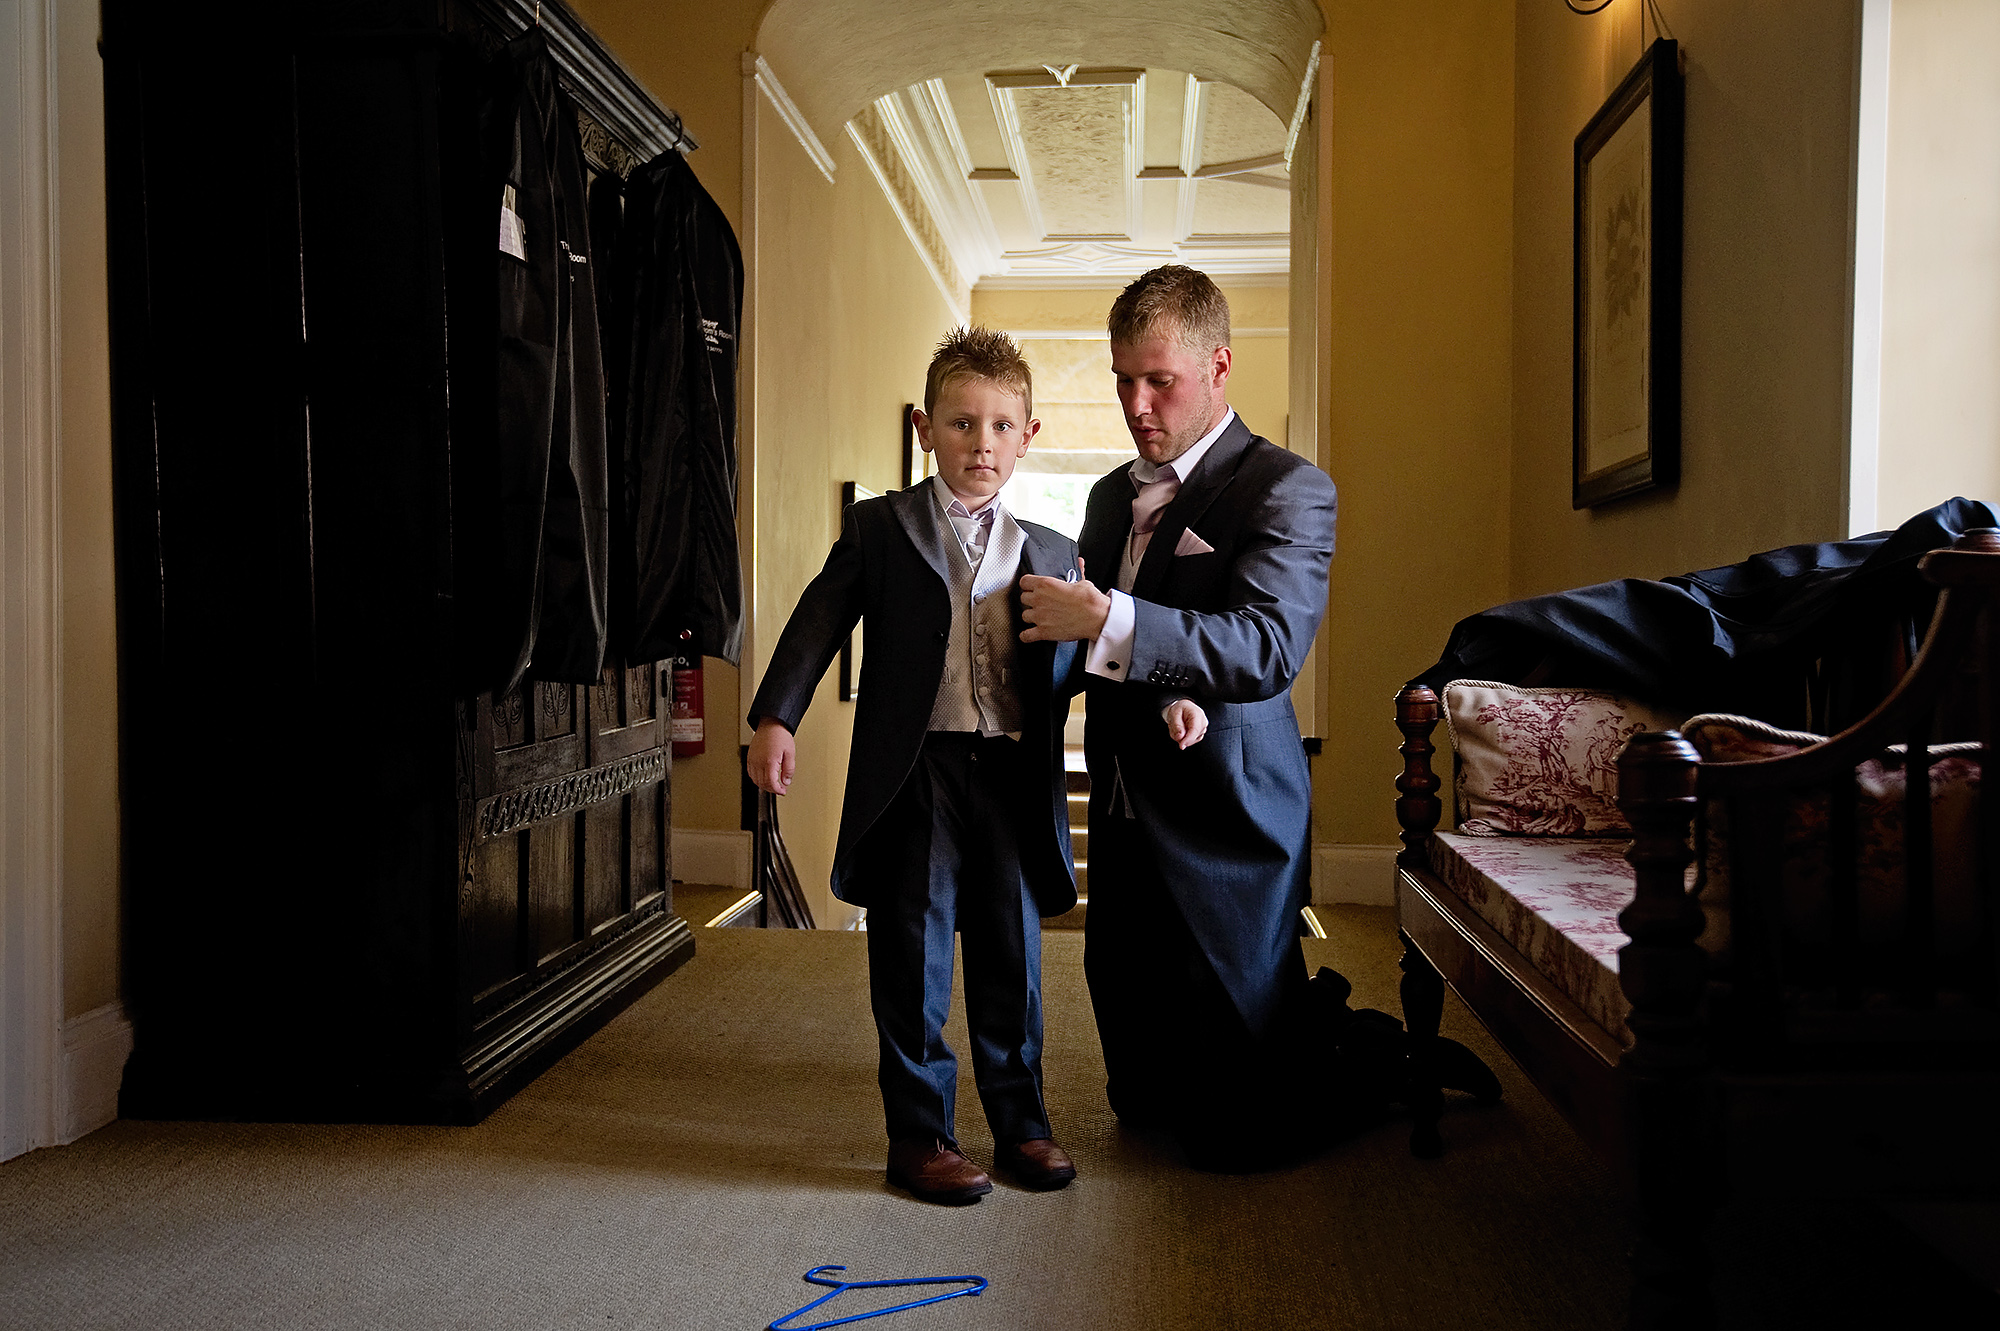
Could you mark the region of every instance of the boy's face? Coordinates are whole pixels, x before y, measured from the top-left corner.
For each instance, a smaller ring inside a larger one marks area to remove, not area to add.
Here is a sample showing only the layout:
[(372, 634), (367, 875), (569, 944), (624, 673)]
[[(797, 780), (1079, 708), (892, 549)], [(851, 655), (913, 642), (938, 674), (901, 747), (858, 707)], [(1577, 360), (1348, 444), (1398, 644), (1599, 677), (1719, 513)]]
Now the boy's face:
[(1027, 402), (1023, 394), (982, 378), (962, 378), (940, 385), (931, 415), (917, 409), (914, 416), (921, 446), (937, 457), (938, 471), (952, 491), (963, 500), (982, 502), (997, 494), (1010, 478), (1017, 462), (1027, 451), (1040, 423), (1027, 417)]

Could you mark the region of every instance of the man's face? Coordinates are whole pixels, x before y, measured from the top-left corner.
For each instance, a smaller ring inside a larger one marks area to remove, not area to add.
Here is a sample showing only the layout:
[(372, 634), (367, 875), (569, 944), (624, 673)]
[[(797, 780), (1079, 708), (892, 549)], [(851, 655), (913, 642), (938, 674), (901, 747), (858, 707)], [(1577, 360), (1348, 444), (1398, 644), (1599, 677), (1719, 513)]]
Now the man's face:
[(956, 496), (976, 504), (994, 496), (1009, 481), (1018, 459), (1025, 455), (1040, 422), (1027, 418), (1027, 402), (1023, 394), (985, 379), (967, 377), (940, 386), (931, 416), (918, 409), (915, 419), (922, 448), (936, 455), (939, 473)]
[(1225, 391), (1232, 355), (1227, 346), (1208, 352), (1190, 350), (1181, 344), (1170, 327), (1161, 334), (1139, 344), (1111, 343), (1111, 360), (1126, 424), (1140, 456), (1156, 466), (1177, 459), (1216, 425), (1226, 410)]

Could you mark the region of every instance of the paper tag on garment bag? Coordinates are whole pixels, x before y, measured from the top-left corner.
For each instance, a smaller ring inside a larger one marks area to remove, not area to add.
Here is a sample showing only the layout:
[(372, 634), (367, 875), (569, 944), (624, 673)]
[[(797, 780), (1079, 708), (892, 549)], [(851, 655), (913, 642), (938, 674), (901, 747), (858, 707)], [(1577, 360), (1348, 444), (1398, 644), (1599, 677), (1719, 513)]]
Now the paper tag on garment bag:
[(501, 251), (525, 262), (525, 227), (516, 210), (516, 190), (512, 184), (503, 186), (500, 214), (498, 247)]

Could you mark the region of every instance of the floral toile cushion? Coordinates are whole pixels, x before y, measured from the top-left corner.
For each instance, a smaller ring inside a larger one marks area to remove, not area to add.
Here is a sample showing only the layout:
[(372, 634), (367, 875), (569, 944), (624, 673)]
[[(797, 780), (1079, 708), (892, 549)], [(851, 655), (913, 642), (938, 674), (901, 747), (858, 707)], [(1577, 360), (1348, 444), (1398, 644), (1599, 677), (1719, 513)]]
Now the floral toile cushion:
[[(1857, 863), (1858, 935), (1865, 967), (1880, 975), (1893, 965), (1904, 938), (1906, 905), (1904, 834), (1907, 783), (1905, 746), (1897, 745), (1860, 764), (1854, 771)], [(1930, 771), (1934, 932), (1937, 956), (1946, 962), (1967, 961), (1980, 936), (1976, 823), (1981, 772), (1979, 744), (1932, 745)], [(1784, 801), (1782, 916), (1789, 966), (1799, 981), (1823, 980), (1831, 961), (1830, 865), (1831, 796), (1823, 790), (1791, 793)], [(1777, 729), (1754, 719), (1726, 714), (1706, 714), (1688, 719), (1682, 732), (1706, 762), (1727, 763), (1784, 757), (1825, 740), (1819, 735)], [(1699, 858), (1703, 907), (1726, 924), (1731, 888), (1730, 811), (1724, 801), (1710, 800), (1702, 811)]]
[(1457, 680), (1444, 687), (1443, 709), (1457, 764), (1455, 791), (1459, 830), (1467, 835), (1630, 836), (1632, 831), (1616, 805), (1616, 759), (1627, 740), (1636, 733), (1677, 728), (1683, 717), (1608, 693), (1577, 689), (1516, 687), (1487, 681)]
[(1624, 1045), (1632, 1041), (1626, 1022), (1630, 1006), (1620, 987), (1618, 950), (1628, 941), (1616, 918), (1635, 895), (1635, 879), (1624, 853), (1629, 842), (1604, 837), (1507, 839), (1439, 833), (1430, 841), (1430, 864), (1437, 878), (1507, 940), (1542, 975)]

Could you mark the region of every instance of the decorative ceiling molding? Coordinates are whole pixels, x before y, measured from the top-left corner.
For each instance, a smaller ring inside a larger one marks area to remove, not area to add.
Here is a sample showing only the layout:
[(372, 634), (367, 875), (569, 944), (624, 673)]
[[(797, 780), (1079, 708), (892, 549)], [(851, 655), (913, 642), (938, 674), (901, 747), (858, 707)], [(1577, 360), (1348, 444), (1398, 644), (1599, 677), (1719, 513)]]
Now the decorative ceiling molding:
[[(1143, 202), (1139, 178), (1145, 110), (1145, 71), (1130, 69), (1072, 69), (1063, 77), (1040, 71), (988, 73), (985, 82), (1032, 232), (1049, 241), (1133, 245), (1142, 229)], [(1121, 161), (1105, 151), (1114, 119)]]
[(1301, 79), (1298, 96), (1288, 127), (1286, 141), (1282, 156), (1284, 163), (1289, 170), (1299, 135), (1309, 108), (1320, 62), (1322, 43), (1316, 39), (1312, 46), (1306, 69)]
[(1285, 153), (1272, 153), (1236, 161), (1198, 167), (1190, 174), (1196, 179), (1212, 179), (1240, 175), (1270, 167), (1285, 165)]
[[(883, 94), (845, 126), (930, 276), (956, 316), (966, 316), (972, 284), (1025, 288), (1116, 285), (1162, 263), (1181, 262), (1236, 279), (1282, 278), (1289, 268), (1289, 190), (1282, 150), (1286, 129), (1269, 109), (1237, 88), (1177, 71), (1048, 64), (921, 82)], [(827, 181), (834, 180), (835, 163), (765, 58), (746, 54), (744, 67)]]
[(952, 77), (990, 69), (1063, 68), (1074, 62), (1152, 69), (1176, 69), (1245, 89), (1284, 126), (1294, 109), (1312, 44), (1326, 28), (1317, 0), (1182, 0), (1159, 13), (1126, 0), (957, 0), (948, 22), (940, 22), (934, 0), (770, 0), (759, 21), (753, 46), (786, 74), (810, 123), (829, 133), (879, 96), (929, 77)]
[(757, 87), (770, 102), (782, 121), (829, 183), (835, 180), (835, 162), (794, 102), (770, 66), (761, 55), (751, 56), (753, 77)]
[(923, 196), (923, 189), (909, 169), (878, 103), (848, 121), (847, 132), (866, 163), (920, 259), (956, 320), (962, 324), (969, 322), (970, 289), (945, 238)]
[(995, 71), (981, 76), (935, 79), (882, 95), (847, 126), (939, 284), (959, 305), (973, 284), (1039, 285), (1117, 284), (1162, 263), (1185, 262), (1231, 277), (1286, 274), (1289, 267), (1290, 179), (1284, 174), (1282, 122), (1242, 91), (1174, 71), (1069, 66)]

